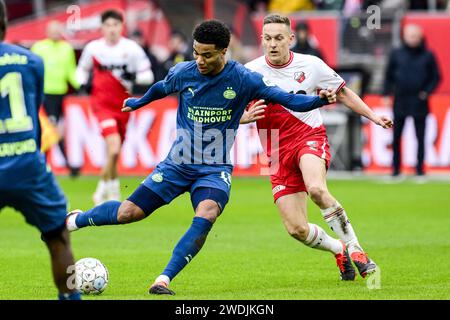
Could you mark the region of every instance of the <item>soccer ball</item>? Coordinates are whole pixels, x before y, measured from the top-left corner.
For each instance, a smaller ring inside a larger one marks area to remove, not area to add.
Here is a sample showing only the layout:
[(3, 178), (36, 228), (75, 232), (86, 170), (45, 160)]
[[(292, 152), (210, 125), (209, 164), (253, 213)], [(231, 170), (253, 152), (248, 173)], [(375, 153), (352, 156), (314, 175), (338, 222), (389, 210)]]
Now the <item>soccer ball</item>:
[(84, 294), (90, 294), (97, 295), (102, 293), (106, 288), (108, 283), (109, 277), (109, 273), (106, 267), (102, 262), (97, 259), (93, 258), (83, 258), (76, 262), (75, 266), (76, 274), (76, 286), (79, 291)]

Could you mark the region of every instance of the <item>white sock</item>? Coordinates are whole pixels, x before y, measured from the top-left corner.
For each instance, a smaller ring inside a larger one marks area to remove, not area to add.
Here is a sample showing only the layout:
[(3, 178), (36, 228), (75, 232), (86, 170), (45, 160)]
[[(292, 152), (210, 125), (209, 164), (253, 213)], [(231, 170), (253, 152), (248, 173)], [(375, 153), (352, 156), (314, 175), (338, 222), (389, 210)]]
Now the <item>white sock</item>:
[(158, 276), (155, 280), (155, 283), (160, 282), (165, 282), (168, 287), (170, 283), (170, 280), (168, 276), (164, 275), (162, 275)]
[(68, 217), (66, 221), (66, 228), (70, 231), (74, 231), (79, 229), (76, 224), (75, 220), (77, 215), (72, 215)]
[(98, 183), (96, 189), (95, 193), (102, 194), (100, 193), (105, 193), (105, 191), (107, 187), (107, 181), (101, 179)]
[(337, 201), (335, 205), (329, 208), (321, 210), (323, 216), (325, 220), (330, 227), (337, 235), (346, 244), (350, 254), (356, 251), (364, 251), (359, 244), (357, 237), (343, 207)]
[(342, 253), (343, 249), (343, 244), (338, 240), (331, 237), (319, 226), (314, 224), (308, 223), (309, 229), (309, 233), (305, 241), (303, 241), (304, 244), (312, 248), (318, 249), (331, 252), (334, 254)]
[(118, 179), (111, 179), (113, 180), (108, 180), (107, 183), (108, 200), (115, 200), (120, 201), (121, 196), (120, 189), (120, 180)]
[(101, 204), (107, 200), (107, 181), (101, 179), (98, 183), (95, 191), (93, 195), (93, 201), (96, 207), (97, 206)]

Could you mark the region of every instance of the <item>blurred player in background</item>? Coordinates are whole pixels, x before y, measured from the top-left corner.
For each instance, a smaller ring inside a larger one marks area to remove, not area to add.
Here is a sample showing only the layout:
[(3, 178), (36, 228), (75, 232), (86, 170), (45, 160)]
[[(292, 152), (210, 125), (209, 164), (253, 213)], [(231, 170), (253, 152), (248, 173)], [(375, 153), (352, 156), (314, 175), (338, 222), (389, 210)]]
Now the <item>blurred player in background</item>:
[(49, 120), (58, 130), (60, 136), (59, 147), (66, 161), (66, 165), (70, 171), (71, 176), (77, 176), (79, 172), (79, 168), (73, 168), (69, 165), (66, 153), (64, 139), (63, 112), (63, 103), (65, 95), (69, 92), (68, 82), (75, 89), (80, 88), (76, 79), (76, 59), (74, 50), (70, 44), (63, 39), (63, 25), (58, 21), (52, 21), (48, 22), (47, 29), (47, 39), (38, 41), (32, 46), (31, 50), (43, 59), (45, 69), (44, 78), (44, 108)]
[[(403, 45), (399, 48), (393, 50), (390, 55), (385, 74), (384, 95), (384, 102), (387, 107), (393, 107), (395, 124), (393, 138), (393, 170), (392, 174), (395, 178), (400, 175), (401, 163), (401, 141), (402, 133), (407, 116), (413, 117), (418, 146), (417, 153), (416, 175), (420, 177), (425, 175), (424, 166), (425, 150), (425, 135), (426, 119), (429, 112), (429, 98), (433, 91), (437, 88), (440, 79), (439, 70), (434, 54), (426, 48), (422, 30), (420, 26), (413, 24), (407, 24), (403, 30)], [(394, 94), (394, 103), (392, 104), (388, 95)]]
[[(293, 112), (278, 104), (271, 104), (267, 109), (259, 100), (250, 111), (244, 113), (241, 123), (246, 123), (257, 120), (258, 130), (265, 129), (270, 134), (275, 130), (279, 130), (279, 150), (267, 150), (268, 157), (277, 152), (279, 159), (279, 171), (271, 176), (271, 180), (274, 199), (284, 224), (290, 235), (309, 247), (328, 251), (334, 254), (343, 280), (353, 280), (356, 273), (349, 259), (355, 263), (362, 277), (375, 270), (376, 265), (364, 252), (342, 206), (328, 191), (326, 181), (326, 174), (330, 161), (329, 146), (325, 128), (319, 109), (306, 112)], [(392, 122), (389, 118), (376, 115), (355, 93), (345, 86), (345, 81), (316, 56), (293, 53), (289, 49), (295, 37), (291, 30), (290, 20), (286, 17), (274, 14), (265, 17), (263, 24), (262, 39), (265, 55), (247, 63), (245, 67), (260, 73), (272, 82), (288, 92), (311, 95), (323, 88), (331, 88), (336, 90), (338, 100), (352, 110), (385, 128), (391, 128)], [(320, 209), (324, 218), (333, 231), (338, 235), (342, 242), (331, 237), (318, 225), (307, 223), (307, 198), (308, 194)]]
[(86, 212), (77, 210), (68, 214), (67, 223), (69, 230), (76, 230), (83, 227), (131, 223), (145, 218), (158, 208), (169, 203), (184, 192), (190, 193), (195, 216), (189, 229), (174, 248), (172, 257), (164, 271), (155, 281), (149, 290), (150, 294), (175, 294), (168, 287), (170, 282), (195, 256), (201, 249), (212, 226), (226, 206), (230, 195), (232, 166), (229, 155), (242, 114), (248, 102), (258, 97), (279, 102), (297, 111), (307, 111), (335, 101), (335, 93), (322, 90), (319, 97), (302, 96), (290, 94), (272, 85), (259, 74), (251, 71), (234, 61), (228, 61), (225, 57), (230, 40), (230, 32), (226, 25), (216, 20), (210, 20), (202, 23), (195, 28), (193, 36), (194, 61), (177, 63), (170, 71), (165, 79), (153, 85), (141, 99), (129, 98), (124, 105), (123, 112), (132, 111), (172, 93), (178, 92), (180, 101), (177, 116), (177, 137), (168, 155), (133, 193), (127, 200), (121, 203), (117, 201), (109, 201)]
[(310, 35), (309, 30), (309, 25), (305, 22), (297, 22), (295, 30), (296, 31), (295, 36), (296, 43), (291, 49), (294, 53), (298, 53), (316, 56), (317, 57), (323, 60), (322, 54), (318, 48), (317, 41), (315, 38)]
[[(73, 288), (69, 289), (67, 282), (69, 276), (68, 267), (74, 264), (69, 234), (65, 225), (66, 200), (53, 175), (47, 168), (45, 157), (40, 151), (41, 130), (38, 118), (38, 112), (44, 96), (44, 66), (41, 58), (27, 50), (17, 46), (0, 42), (0, 89), (1, 93), (0, 104), (0, 210), (7, 206), (13, 207), (24, 215), (27, 222), (39, 229), (50, 253), (54, 281), (59, 292), (59, 300), (80, 300), (80, 294)], [(7, 25), (6, 12), (4, 2), (0, 0), (0, 41), (4, 41)]]
[[(123, 100), (129, 97), (133, 83), (143, 85), (152, 83), (154, 79), (150, 62), (142, 48), (134, 41), (122, 37), (123, 25), (123, 17), (120, 12), (113, 10), (107, 10), (101, 16), (103, 37), (88, 44), (84, 49), (80, 58), (77, 70), (77, 78), (79, 83), (91, 93), (91, 101), (92, 109), (99, 123), (102, 135), (106, 143), (107, 158), (106, 163), (102, 170), (101, 177), (92, 199), (96, 205), (108, 200), (120, 200), (120, 183), (118, 179), (117, 165), (122, 144), (125, 138), (129, 114), (121, 112)], [(92, 83), (88, 80), (92, 71)]]

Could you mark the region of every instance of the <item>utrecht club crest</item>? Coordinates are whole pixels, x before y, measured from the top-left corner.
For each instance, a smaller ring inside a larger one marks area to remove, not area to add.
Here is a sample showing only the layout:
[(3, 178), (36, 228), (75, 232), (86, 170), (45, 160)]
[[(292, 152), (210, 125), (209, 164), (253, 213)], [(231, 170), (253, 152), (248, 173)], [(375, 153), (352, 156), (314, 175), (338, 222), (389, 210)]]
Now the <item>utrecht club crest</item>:
[(306, 77), (304, 72), (302, 71), (300, 72), (295, 72), (294, 74), (294, 78), (298, 83), (302, 83), (305, 79)]

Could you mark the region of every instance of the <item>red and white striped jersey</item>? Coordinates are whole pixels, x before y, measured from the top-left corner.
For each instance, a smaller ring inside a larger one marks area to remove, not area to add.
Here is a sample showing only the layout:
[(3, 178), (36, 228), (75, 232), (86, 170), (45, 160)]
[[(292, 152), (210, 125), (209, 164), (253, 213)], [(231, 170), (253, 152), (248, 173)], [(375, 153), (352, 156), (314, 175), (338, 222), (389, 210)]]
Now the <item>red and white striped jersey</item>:
[(122, 105), (123, 99), (127, 98), (132, 87), (132, 82), (126, 74), (136, 74), (135, 82), (139, 84), (151, 84), (154, 78), (151, 68), (150, 62), (144, 51), (135, 41), (123, 37), (114, 45), (108, 44), (104, 38), (94, 40), (87, 44), (83, 51), (78, 64), (77, 71), (77, 79), (80, 84), (87, 84), (90, 72), (93, 71), (92, 88), (92, 97), (95, 104), (94, 108), (120, 108)]
[[(332, 88), (338, 91), (345, 86), (345, 81), (333, 70), (320, 59), (314, 56), (290, 52), (290, 58), (287, 63), (280, 65), (273, 65), (264, 55), (246, 64), (246, 67), (261, 74), (273, 84), (278, 86), (288, 92), (300, 94), (315, 95), (322, 89)], [(265, 114), (265, 118), (257, 121), (258, 130), (267, 129), (270, 136), (271, 129), (278, 129), (280, 153), (283, 148), (295, 147), (295, 142), (307, 136), (326, 133), (322, 117), (318, 109), (307, 112), (295, 112), (277, 104), (269, 104)], [(270, 156), (270, 146), (267, 150)]]

